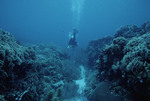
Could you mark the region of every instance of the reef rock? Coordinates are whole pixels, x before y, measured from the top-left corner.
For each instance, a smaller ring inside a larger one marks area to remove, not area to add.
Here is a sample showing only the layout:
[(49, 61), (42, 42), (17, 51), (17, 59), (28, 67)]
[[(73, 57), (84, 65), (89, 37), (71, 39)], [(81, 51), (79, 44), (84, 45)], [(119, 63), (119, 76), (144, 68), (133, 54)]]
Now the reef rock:
[(88, 59), (88, 63), (91, 69), (92, 68), (96, 67), (96, 65), (98, 61), (97, 61), (100, 54), (102, 50), (106, 45), (110, 44), (113, 38), (111, 37), (104, 37), (106, 38), (97, 39), (99, 40), (94, 40), (90, 42), (89, 43), (89, 44), (86, 50), (87, 51)]
[(64, 70), (64, 64), (66, 59), (68, 58), (66, 54), (60, 50), (59, 49), (59, 48), (51, 44), (43, 44), (35, 45), (31, 47), (24, 46), (19, 44), (19, 43), (14, 37), (11, 33), (1, 30), (0, 31), (0, 94), (1, 100), (5, 101), (44, 101), (49, 101), (53, 99), (59, 99), (61, 96), (61, 87), (59, 87), (63, 85), (64, 78), (63, 73), (63, 69), (66, 73), (67, 69)]
[[(124, 29), (124, 34), (120, 34), (118, 31), (119, 34), (116, 34), (116, 38), (114, 40), (113, 38), (113, 43), (105, 48), (99, 58), (100, 63), (99, 66), (99, 77), (101, 81), (105, 81), (106, 80), (111, 81), (113, 82), (113, 86), (112, 84), (111, 89), (114, 94), (124, 96), (126, 99), (134, 101), (149, 101), (150, 99), (150, 73), (150, 33), (145, 33), (142, 35), (139, 34), (136, 27), (126, 26), (128, 27), (130, 27), (126, 29), (128, 30)], [(127, 36), (131, 34), (131, 33), (134, 33), (133, 36)], [(147, 30), (146, 32), (150, 29), (145, 29)]]
[(150, 32), (150, 21), (148, 21), (142, 25), (141, 28), (142, 32), (140, 32), (144, 34)]
[(117, 96), (115, 96), (112, 94), (111, 93), (109, 89), (110, 83), (108, 82), (102, 82), (98, 84), (96, 88), (93, 92), (92, 95), (91, 95), (88, 97), (89, 101), (123, 101), (125, 100), (121, 97)]
[(8, 32), (6, 32), (2, 30), (0, 30), (0, 87), (1, 87), (0, 91), (4, 90), (5, 89), (10, 89), (11, 82), (15, 82), (13, 81), (18, 78), (23, 78), (21, 77), (25, 76), (27, 68), (28, 69), (30, 69), (30, 66), (31, 68), (33, 64), (34, 65), (36, 57), (35, 58), (35, 53), (33, 49), (29, 47), (25, 47), (18, 44), (18, 43), (13, 36), (13, 35)]
[[(18, 91), (23, 92), (23, 90), (28, 89), (23, 87), (30, 87), (28, 86), (32, 84), (30, 84), (27, 86), (26, 82), (23, 82), (25, 78), (29, 76), (29, 72), (35, 69), (36, 67), (36, 58), (35, 51), (30, 47), (21, 46), (14, 37), (11, 33), (1, 30), (0, 31), (0, 94), (3, 94), (3, 99), (11, 101), (14, 101), (15, 99), (15, 97), (19, 96), (19, 95)], [(21, 94), (24, 95), (24, 93)], [(27, 79), (26, 81), (28, 81)], [(21, 88), (22, 86), (22, 90)]]
[(142, 27), (138, 27), (135, 25), (128, 25), (122, 26), (119, 28), (117, 30), (114, 36), (115, 38), (118, 37), (131, 38), (140, 36), (149, 32), (150, 32), (150, 21), (148, 21), (141, 26)]
[(134, 25), (125, 25), (127, 26), (122, 26), (118, 29), (117, 30), (115, 34), (115, 37), (120, 37), (131, 38), (137, 36), (138, 36), (142, 33), (140, 33), (141, 29)]

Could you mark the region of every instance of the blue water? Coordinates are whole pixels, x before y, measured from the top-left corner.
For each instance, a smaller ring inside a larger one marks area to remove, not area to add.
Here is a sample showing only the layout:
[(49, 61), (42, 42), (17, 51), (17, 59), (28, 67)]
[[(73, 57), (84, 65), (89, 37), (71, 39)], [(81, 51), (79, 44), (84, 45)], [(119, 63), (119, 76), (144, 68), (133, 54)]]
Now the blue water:
[(140, 26), (144, 22), (150, 20), (150, 0), (0, 0), (0, 28), (1, 28), (14, 34), (16, 38), (20, 41), (25, 42), (36, 43), (51, 42), (57, 45), (63, 46), (67, 47), (68, 38), (68, 34), (75, 26), (79, 31), (77, 38), (77, 40), (80, 46), (86, 46), (90, 40), (97, 39), (109, 35), (113, 35), (118, 27), (122, 25), (133, 24)]

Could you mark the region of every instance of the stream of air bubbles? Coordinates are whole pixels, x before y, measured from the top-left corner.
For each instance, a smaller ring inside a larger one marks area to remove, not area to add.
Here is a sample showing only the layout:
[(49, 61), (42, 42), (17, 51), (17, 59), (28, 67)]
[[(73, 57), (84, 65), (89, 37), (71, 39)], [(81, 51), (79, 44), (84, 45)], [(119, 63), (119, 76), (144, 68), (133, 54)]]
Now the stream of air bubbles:
[(72, 6), (73, 20), (73, 26), (76, 28), (78, 28), (81, 16), (82, 11), (84, 6), (84, 1), (86, 0), (72, 0)]

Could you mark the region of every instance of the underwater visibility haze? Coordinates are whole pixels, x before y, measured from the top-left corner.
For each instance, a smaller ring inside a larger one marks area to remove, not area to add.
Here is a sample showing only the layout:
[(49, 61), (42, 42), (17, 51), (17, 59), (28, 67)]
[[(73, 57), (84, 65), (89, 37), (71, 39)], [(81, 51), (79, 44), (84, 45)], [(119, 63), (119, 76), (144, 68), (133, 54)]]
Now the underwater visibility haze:
[(150, 101), (150, 0), (0, 0), (0, 101)]
[(93, 39), (97, 39), (101, 37), (109, 35), (113, 35), (117, 28), (123, 25), (132, 24), (140, 26), (144, 22), (150, 20), (150, 12), (149, 14), (150, 5), (149, 7), (150, 1), (148, 0), (114, 0), (116, 1), (110, 0), (55, 0), (15, 0), (11, 1), (7, 0), (1, 0), (0, 3), (0, 25), (2, 29), (7, 30), (11, 32), (16, 36), (18, 40), (26, 42), (36, 43), (51, 42), (63, 46), (67, 45), (68, 39), (68, 33), (73, 29), (71, 28), (76, 27), (79, 31), (78, 37), (78, 41), (80, 45), (87, 45), (89, 41)]

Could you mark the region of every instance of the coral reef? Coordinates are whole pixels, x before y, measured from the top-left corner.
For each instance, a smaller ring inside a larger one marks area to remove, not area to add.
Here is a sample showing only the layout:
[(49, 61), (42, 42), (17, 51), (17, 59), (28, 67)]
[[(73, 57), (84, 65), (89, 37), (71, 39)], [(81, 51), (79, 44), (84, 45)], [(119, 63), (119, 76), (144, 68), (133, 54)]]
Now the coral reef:
[(88, 97), (89, 101), (123, 101), (125, 100), (121, 97), (117, 96), (115, 96), (110, 92), (109, 87), (111, 84), (112, 83), (106, 82), (102, 82), (98, 84), (96, 88), (90, 96)]
[[(11, 33), (1, 30), (0, 31), (0, 100), (3, 101), (68, 101), (80, 99), (87, 101), (87, 96), (90, 101), (99, 101), (116, 100), (123, 101), (123, 97), (128, 101), (150, 101), (150, 22), (145, 22), (140, 28), (134, 25), (130, 25), (124, 26), (118, 29), (114, 37), (107, 37), (96, 40), (90, 42), (86, 50), (82, 49), (71, 51), (65, 51), (58, 47), (50, 43), (44, 44), (39, 44), (30, 46), (25, 46), (20, 44), (14, 37)], [(79, 87), (74, 81), (85, 79), (86, 86), (81, 96), (78, 92)], [(80, 76), (80, 71), (83, 71), (78, 66), (83, 65), (89, 68), (85, 68), (86, 73), (84, 77)], [(118, 97), (113, 95), (122, 96), (122, 97)], [(100, 83), (96, 80), (99, 79)], [(107, 81), (109, 82), (102, 82)]]
[(96, 76), (98, 72), (97, 70), (97, 66), (100, 61), (99, 60), (99, 56), (101, 53), (104, 47), (105, 47), (110, 44), (111, 44), (111, 42), (113, 38), (111, 36), (107, 36), (109, 37), (105, 37), (100, 39), (90, 41), (86, 49), (87, 59), (88, 57), (87, 65), (88, 63), (88, 69), (86, 75), (86, 80), (87, 82), (84, 93), (85, 93), (85, 97), (86, 95), (87, 97), (91, 95), (93, 92), (93, 91), (96, 87), (98, 83), (97, 77)]
[[(23, 91), (20, 89), (22, 88), (18, 88), (19, 82), (20, 81), (26, 76), (27, 76), (29, 71), (27, 70), (34, 70), (36, 67), (36, 60), (35, 62), (36, 57), (35, 53), (33, 49), (29, 47), (25, 47), (18, 44), (18, 43), (13, 36), (13, 35), (8, 32), (1, 30), (0, 31), (0, 94), (3, 94), (3, 98), (10, 101), (13, 101), (14, 99), (14, 97), (18, 96), (14, 94), (17, 94), (13, 91), (17, 90)], [(34, 67), (35, 65), (35, 68), (31, 68)], [(7, 95), (9, 96), (4, 96)], [(23, 85), (22, 87), (24, 87)], [(13, 90), (12, 89), (13, 87)]]
[(141, 28), (142, 31), (140, 32), (144, 34), (150, 32), (150, 21), (148, 21), (142, 25)]
[(130, 38), (138, 36), (140, 36), (149, 32), (150, 32), (150, 21), (148, 21), (141, 26), (142, 27), (138, 27), (135, 25), (128, 25), (122, 26), (119, 28), (117, 30), (114, 36), (115, 38), (118, 37)]
[(122, 26), (118, 29), (117, 30), (115, 34), (115, 39), (117, 37), (121, 37), (130, 38), (141, 35), (141, 29), (134, 25), (125, 25), (127, 26)]
[(100, 62), (98, 67), (99, 73), (98, 77), (100, 81), (110, 81), (112, 82), (111, 89), (112, 92), (117, 95), (123, 96), (125, 99), (133, 101), (149, 101), (150, 99), (150, 89), (149, 91), (150, 85), (150, 43), (149, 22), (148, 22), (143, 25), (140, 29), (134, 26), (125, 26), (125, 28), (121, 28), (116, 34), (114, 39), (113, 40), (112, 44), (105, 47), (102, 53), (99, 57)]
[(37, 70), (38, 75), (40, 78), (40, 85), (37, 86), (41, 88), (41, 92), (43, 93), (39, 93), (40, 99), (40, 101), (59, 101), (59, 99), (61, 92), (62, 87), (64, 84), (64, 76), (63, 76), (61, 71), (63, 67), (63, 62), (68, 58), (59, 48), (54, 45), (50, 43), (48, 44), (42, 44), (34, 45), (33, 48), (35, 50), (36, 56), (37, 57), (36, 60), (38, 62), (38, 66), (36, 70)]
[(96, 40), (94, 40), (88, 43), (90, 44), (88, 45), (86, 50), (88, 57), (88, 64), (90, 68), (95, 68), (98, 61), (97, 61), (100, 54), (102, 50), (106, 45), (110, 44), (113, 38), (109, 36), (107, 37)]
[[(68, 82), (70, 82), (69, 84), (73, 83), (73, 80), (79, 78), (80, 74), (80, 70), (81, 69), (77, 68), (79, 64), (75, 62), (83, 63), (78, 60), (80, 58), (75, 54), (76, 57), (71, 57), (64, 51), (58, 47), (50, 43), (44, 44), (30, 45), (30, 47), (21, 45), (13, 36), (11, 33), (1, 30), (0, 31), (0, 100), (5, 101), (60, 101), (63, 97), (66, 92), (64, 85), (68, 84)], [(70, 61), (71, 58), (75, 58), (71, 60)], [(68, 88), (71, 89), (73, 88)]]

